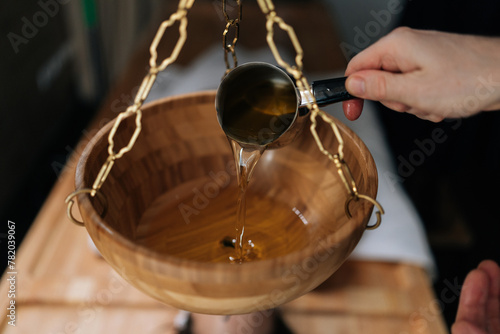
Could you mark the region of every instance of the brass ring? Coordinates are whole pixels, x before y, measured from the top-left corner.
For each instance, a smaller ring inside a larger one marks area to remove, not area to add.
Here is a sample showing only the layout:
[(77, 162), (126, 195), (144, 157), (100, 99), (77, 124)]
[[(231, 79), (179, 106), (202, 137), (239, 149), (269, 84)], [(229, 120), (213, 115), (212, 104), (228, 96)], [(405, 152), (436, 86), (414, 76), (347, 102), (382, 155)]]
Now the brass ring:
[(102, 215), (106, 215), (108, 205), (106, 197), (101, 193), (90, 188), (82, 188), (84, 189), (76, 190), (66, 197), (65, 202), (67, 204), (67, 208), (66, 212), (69, 219), (74, 223), (79, 226), (85, 226), (84, 222), (82, 222), (76, 219), (72, 214), (72, 209), (74, 202), (73, 198), (78, 195), (83, 193), (87, 193), (94, 197), (96, 193), (97, 194), (102, 202), (104, 206), (104, 209)]
[(354, 194), (347, 199), (345, 203), (345, 212), (348, 217), (348, 218), (352, 218), (352, 216), (349, 209), (349, 205), (350, 203), (353, 199), (357, 200), (361, 198), (370, 202), (378, 208), (378, 211), (375, 212), (376, 218), (377, 216), (377, 221), (372, 225), (368, 225), (367, 224), (366, 229), (371, 230), (375, 229), (379, 227), (381, 223), (381, 215), (385, 213), (383, 208), (378, 201), (366, 195), (358, 194)]

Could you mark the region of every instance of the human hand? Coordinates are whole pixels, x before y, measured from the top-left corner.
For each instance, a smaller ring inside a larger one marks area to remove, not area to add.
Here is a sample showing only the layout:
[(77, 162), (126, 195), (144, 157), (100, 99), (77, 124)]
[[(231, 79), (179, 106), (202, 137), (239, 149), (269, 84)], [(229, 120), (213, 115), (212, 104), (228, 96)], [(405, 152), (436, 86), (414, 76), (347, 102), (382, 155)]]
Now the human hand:
[(346, 82), (348, 92), (361, 99), (345, 101), (343, 105), (345, 116), (351, 120), (357, 119), (361, 113), (364, 99), (379, 101), (389, 108), (397, 111), (411, 113), (420, 118), (437, 122), (445, 118), (467, 117), (483, 110), (493, 110), (500, 109), (500, 38), (484, 37), (446, 33), (434, 31), (415, 30), (408, 28), (398, 28), (354, 57), (348, 64), (345, 74), (348, 78)]
[(477, 269), (470, 272), (467, 276), (463, 285), (459, 302), (456, 320), (451, 329), (452, 334), (487, 334), (500, 333), (500, 267), (494, 262), (490, 260), (485, 260), (480, 263)]

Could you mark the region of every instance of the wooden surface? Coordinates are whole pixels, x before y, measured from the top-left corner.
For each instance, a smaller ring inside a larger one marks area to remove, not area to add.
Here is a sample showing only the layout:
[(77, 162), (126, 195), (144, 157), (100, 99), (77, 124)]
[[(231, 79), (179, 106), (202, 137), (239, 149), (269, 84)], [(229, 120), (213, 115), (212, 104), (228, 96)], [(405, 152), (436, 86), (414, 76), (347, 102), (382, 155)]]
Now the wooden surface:
[[(75, 155), (68, 163), (21, 246), (16, 252), (16, 327), (8, 325), (7, 312), (9, 287), (6, 274), (0, 284), (1, 333), (53, 334), (68, 333), (131, 333), (173, 333), (173, 319), (178, 310), (160, 303), (140, 292), (127, 283), (99, 256), (88, 245), (87, 231), (70, 223), (66, 217), (64, 199), (74, 188), (74, 177), (76, 162), (83, 146), (104, 124), (126, 108), (144, 74), (144, 67), (148, 60), (147, 45), (132, 59), (131, 65), (109, 94), (94, 122), (83, 135), (82, 144), (75, 149)], [(282, 307), (286, 322), (296, 334), (337, 333), (394, 333), (398, 334), (415, 333), (441, 334), (447, 332), (441, 316), (436, 310), (437, 300), (433, 293), (428, 275), (422, 268), (402, 263), (348, 261), (329, 280), (314, 291)], [(336, 48), (339, 42), (335, 34), (328, 34), (333, 25), (323, 9), (317, 3), (277, 5), (278, 13), (294, 26), (305, 51), (305, 69), (315, 71), (322, 69), (328, 72), (345, 66), (345, 61)], [(220, 33), (224, 26), (211, 1), (197, 2), (190, 14), (189, 37), (178, 64), (188, 64), (197, 54), (220, 40)], [(261, 15), (248, 5), (240, 31), (247, 36), (241, 44), (250, 47), (262, 46), (263, 42), (255, 42), (249, 37), (262, 35), (263, 31), (248, 27), (254, 16)], [(321, 53), (312, 52), (316, 47), (321, 43)], [(152, 37), (145, 41), (148, 45)], [(207, 34), (215, 38), (206, 38)]]

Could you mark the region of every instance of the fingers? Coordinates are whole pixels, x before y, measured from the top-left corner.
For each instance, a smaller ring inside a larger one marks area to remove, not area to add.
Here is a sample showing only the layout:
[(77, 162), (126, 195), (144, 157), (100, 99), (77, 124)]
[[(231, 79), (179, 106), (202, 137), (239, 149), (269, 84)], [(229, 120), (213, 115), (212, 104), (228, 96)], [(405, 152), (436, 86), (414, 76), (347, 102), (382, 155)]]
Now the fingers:
[(455, 324), (452, 326), (452, 334), (473, 333), (500, 333), (500, 267), (494, 262), (489, 260), (485, 260), (474, 270), (468, 274), (463, 285)]
[(420, 51), (416, 47), (417, 43), (415, 42), (419, 35), (419, 31), (404, 27), (399, 27), (370, 46), (358, 54), (349, 62), (345, 72), (346, 76), (365, 70), (382, 70), (390, 72), (398, 72), (405, 73), (419, 68), (419, 58), (416, 54)]
[(500, 333), (500, 268), (494, 261), (486, 260), (479, 263), (478, 270), (485, 272), (489, 279), (489, 292), (488, 299), (486, 305), (486, 310), (487, 326), (491, 333)]
[(343, 103), (343, 107), (344, 113), (347, 119), (351, 121), (358, 119), (361, 114), (364, 102), (362, 99), (354, 99), (352, 100), (344, 101)]
[(452, 325), (451, 329), (451, 333), (454, 334), (485, 334), (485, 331), (465, 321), (457, 321)]
[[(369, 100), (378, 101), (390, 109), (400, 112), (406, 112), (414, 115), (422, 119), (434, 122), (441, 122), (444, 118), (443, 114), (431, 109), (430, 111), (425, 109), (419, 108), (416, 100), (419, 96), (414, 87), (412, 90), (413, 81), (411, 77), (403, 74), (386, 72), (382, 71), (369, 70), (358, 72), (348, 77), (346, 84), (346, 88), (349, 93), (360, 98)], [(357, 119), (361, 113), (362, 103), (360, 108), (359, 102), (351, 103), (344, 104), (344, 111), (347, 118), (351, 120)]]
[[(408, 89), (411, 87), (411, 78), (403, 76), (405, 74), (418, 69), (419, 67), (414, 57), (414, 53), (407, 44), (409, 40), (415, 38), (416, 32), (408, 28), (398, 28), (354, 57), (348, 64), (345, 74), (348, 78), (346, 82), (346, 88), (350, 94), (363, 99), (367, 99), (381, 102), (391, 109), (402, 112), (408, 111), (410, 109), (409, 105), (412, 98)], [(344, 111), (347, 118), (353, 120), (359, 117), (361, 110), (358, 110), (361, 102), (349, 102), (344, 104)]]
[[(348, 83), (346, 83), (346, 87), (349, 92), (353, 95), (366, 98), (372, 100), (378, 100), (387, 107), (394, 110), (401, 112), (408, 112), (411, 108), (403, 103), (384, 99), (370, 98), (371, 94), (365, 92), (364, 82), (361, 83), (357, 82), (357, 78), (355, 78)], [(346, 118), (352, 121), (358, 119), (361, 114), (364, 104), (363, 99), (352, 99), (354, 100), (343, 101), (343, 108)], [(361, 87), (356, 87), (356, 85), (361, 85)], [(415, 113), (419, 113), (416, 110)], [(353, 92), (357, 92), (356, 94)]]
[(348, 77), (346, 84), (346, 89), (350, 94), (360, 98), (378, 101), (383, 101), (387, 103), (393, 103), (393, 107), (397, 108), (396, 111), (406, 111), (408, 105), (411, 105), (412, 96), (407, 88), (411, 86), (411, 79), (403, 74), (376, 70), (363, 70), (355, 73)]
[(366, 99), (375, 101), (379, 101), (387, 107), (400, 112), (406, 112), (411, 109), (406, 102), (407, 98), (405, 97), (404, 86), (408, 84), (401, 78), (401, 74), (397, 74), (381, 71), (369, 70), (355, 73), (349, 77), (346, 82), (346, 89), (352, 95), (361, 98), (344, 102), (343, 107), (346, 118), (350, 120), (356, 120), (360, 116), (363, 105), (362, 99)]
[(481, 270), (475, 269), (468, 274), (464, 282), (461, 293), (456, 319), (456, 323), (466, 322), (477, 328), (484, 329), (486, 321), (486, 307), (488, 296), (488, 291), (489, 279), (487, 274)]
[(484, 260), (479, 264), (478, 269), (483, 271), (487, 273), (491, 282), (490, 289), (492, 295), (498, 297), (496, 298), (500, 298), (500, 268), (497, 263), (491, 260)]

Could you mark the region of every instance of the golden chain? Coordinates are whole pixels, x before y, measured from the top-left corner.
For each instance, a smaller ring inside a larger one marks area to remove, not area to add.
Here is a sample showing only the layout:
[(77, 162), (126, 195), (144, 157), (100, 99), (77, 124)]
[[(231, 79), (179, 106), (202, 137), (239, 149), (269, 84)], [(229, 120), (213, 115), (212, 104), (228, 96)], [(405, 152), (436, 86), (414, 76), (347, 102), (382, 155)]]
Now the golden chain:
[[(267, 42), (277, 63), (293, 76), (300, 91), (305, 93), (307, 101), (312, 101), (307, 104), (310, 114), (311, 123), (310, 130), (320, 151), (330, 159), (335, 164), (338, 173), (349, 195), (345, 203), (345, 211), (348, 217), (352, 217), (348, 206), (352, 200), (364, 199), (375, 205), (380, 210), (376, 212), (377, 222), (373, 225), (366, 226), (371, 229), (377, 228), (381, 222), (381, 215), (384, 211), (380, 204), (374, 199), (365, 195), (359, 194), (356, 184), (349, 167), (344, 159), (344, 142), (340, 132), (334, 121), (324, 112), (320, 110), (313, 95), (309, 84), (302, 72), (303, 64), (303, 51), (294, 30), (290, 25), (286, 24), (284, 20), (276, 14), (274, 5), (272, 0), (257, 0), (261, 10), (266, 17)], [(296, 53), (295, 60), (295, 65), (291, 65), (283, 60), (274, 41), (274, 26), (276, 25), (287, 33)], [(318, 114), (322, 120), (329, 124), (338, 142), (337, 153), (333, 154), (325, 149), (316, 131), (317, 119)]]
[[(353, 200), (365, 199), (378, 207), (377, 222), (366, 228), (375, 228), (379, 226), (381, 221), (381, 216), (384, 212), (380, 204), (373, 198), (358, 193), (356, 183), (348, 166), (344, 159), (343, 149), (344, 141), (336, 124), (327, 114), (320, 110), (313, 95), (309, 84), (302, 72), (303, 64), (303, 51), (292, 27), (276, 14), (272, 0), (257, 0), (261, 10), (266, 17), (267, 42), (278, 64), (284, 68), (289, 74), (293, 76), (300, 91), (306, 92), (306, 101), (313, 101), (306, 104), (310, 112), (311, 125), (310, 130), (321, 152), (334, 162), (340, 177), (350, 195), (345, 204), (345, 212), (350, 218), (349, 203)], [(196, 0), (180, 0), (177, 11), (171, 15), (169, 19), (162, 22), (156, 34), (150, 47), (150, 70), (143, 80), (134, 100), (134, 104), (128, 107), (126, 111), (119, 114), (108, 136), (108, 158), (101, 168), (91, 188), (76, 190), (66, 198), (68, 216), (75, 224), (82, 225), (84, 224), (74, 218), (71, 211), (74, 203), (74, 197), (82, 193), (89, 193), (93, 198), (102, 186), (110, 172), (116, 160), (132, 149), (141, 131), (142, 105), (146, 99), (156, 79), (158, 73), (174, 62), (177, 58), (187, 38), (187, 13)], [(238, 65), (235, 51), (235, 47), (239, 37), (239, 24), (242, 18), (242, 7), (241, 0), (235, 0), (238, 7), (238, 14), (236, 18), (230, 18), (227, 12), (227, 0), (223, 0), (223, 11), (226, 22), (226, 27), (223, 33), (224, 58), (226, 65), (226, 73)], [(283, 60), (274, 41), (274, 27), (275, 23), (288, 34), (296, 53), (295, 60), (296, 64), (292, 66)], [(179, 38), (170, 56), (165, 59), (158, 65), (157, 61), (158, 56), (157, 49), (167, 28), (171, 27), (175, 22), (179, 22)], [(135, 121), (136, 127), (127, 145), (121, 148), (117, 153), (114, 149), (114, 136), (123, 119), (135, 114)], [(325, 149), (316, 131), (317, 116), (330, 125), (338, 142), (338, 153), (334, 154)], [(232, 28), (234, 32), (232, 41), (228, 44), (227, 35)], [(232, 67), (229, 61), (229, 52), (234, 62)]]
[[(187, 15), (188, 11), (192, 6), (195, 0), (180, 0), (177, 11), (170, 16), (169, 19), (162, 22), (156, 34), (150, 47), (150, 67), (149, 71), (143, 80), (135, 97), (133, 105), (129, 106), (125, 111), (119, 114), (108, 136), (108, 157), (102, 166), (91, 188), (80, 189), (70, 194), (66, 199), (68, 217), (75, 223), (79, 225), (83, 225), (83, 223), (75, 219), (72, 214), (73, 198), (79, 194), (84, 193), (89, 193), (93, 198), (102, 186), (110, 172), (116, 160), (121, 158), (124, 154), (130, 151), (134, 145), (141, 131), (142, 106), (148, 95), (157, 77), (158, 73), (162, 71), (176, 60), (187, 38), (187, 26), (188, 22)], [(166, 29), (174, 25), (177, 22), (179, 22), (179, 37), (177, 42), (172, 51), (171, 55), (158, 64), (158, 55), (157, 48), (165, 33)], [(117, 153), (114, 148), (114, 137), (123, 119), (135, 115), (135, 129), (127, 145), (122, 147)]]
[[(237, 7), (237, 17), (231, 19), (227, 11), (227, 0), (222, 0), (222, 10), (226, 21), (226, 25), (225, 29), (223, 33), (223, 38), (224, 58), (226, 66), (226, 70), (225, 75), (233, 68), (238, 65), (235, 49), (235, 47), (239, 37), (239, 24), (242, 18), (242, 7), (241, 0), (236, 0)], [(231, 30), (233, 30), (233, 37), (232, 41), (228, 41), (228, 35)], [(229, 53), (232, 57), (232, 66), (229, 60)]]

